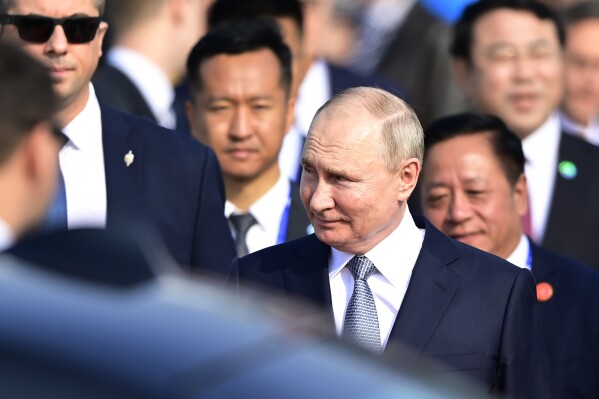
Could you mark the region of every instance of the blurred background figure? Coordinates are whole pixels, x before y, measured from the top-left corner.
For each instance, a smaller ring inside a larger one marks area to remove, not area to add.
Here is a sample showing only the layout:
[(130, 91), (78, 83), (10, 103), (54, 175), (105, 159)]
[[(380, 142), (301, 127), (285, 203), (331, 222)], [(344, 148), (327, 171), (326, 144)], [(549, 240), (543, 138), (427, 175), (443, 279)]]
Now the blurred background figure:
[(447, 51), (450, 38), (450, 27), (416, 0), (371, 0), (363, 2), (363, 7), (360, 11), (360, 19), (358, 33), (360, 38), (351, 65), (352, 69), (361, 73), (377, 73), (390, 80), (415, 110), (424, 127), (434, 119), (445, 114), (464, 110), (466, 106), (463, 96), (456, 86), (452, 72), (450, 58)]
[(525, 230), (531, 238), (545, 248), (599, 268), (599, 252), (595, 249), (599, 239), (599, 214), (596, 207), (599, 202), (599, 186), (596, 181), (599, 174), (599, 148), (562, 131), (558, 111), (563, 94), (564, 78), (563, 46), (565, 42), (565, 31), (556, 12), (539, 2), (524, 0), (486, 0), (470, 4), (456, 23), (451, 49), (458, 81), (471, 104), (476, 110), (500, 117), (513, 132), (521, 139), (527, 162), (525, 166), (530, 203), (528, 214), (523, 217)]
[(58, 152), (63, 143), (62, 135), (56, 124), (55, 118), (58, 100), (53, 90), (52, 83), (45, 67), (21, 50), (0, 40), (0, 240), (0, 250), (4, 250), (26, 233), (40, 224), (54, 195), (58, 176)]
[(215, 150), (222, 169), (226, 194), (225, 213), (236, 241), (238, 256), (305, 235), (310, 224), (299, 195), (299, 187), (280, 171), (278, 157), (284, 137), (293, 122), (294, 102), (291, 91), (292, 83), (291, 51), (283, 41), (278, 24), (271, 20), (253, 18), (231, 20), (216, 26), (193, 48), (188, 61), (188, 77), (191, 87), (191, 99), (186, 108), (194, 136)]
[(118, 109), (149, 118), (165, 128), (189, 131), (182, 104), (176, 96), (175, 88), (183, 79), (185, 72), (185, 64), (188, 53), (196, 42), (205, 32), (206, 8), (209, 0), (128, 0), (111, 2), (110, 7), (111, 26), (114, 30), (112, 38), (113, 43), (106, 56), (106, 60), (96, 73), (93, 80), (98, 98), (107, 104)]
[(564, 14), (567, 32), (565, 50), (565, 92), (560, 115), (564, 130), (580, 137), (595, 145), (599, 145), (599, 46), (599, 2), (593, 1), (586, 1), (565, 10)]
[(537, 283), (537, 295), (551, 376), (552, 398), (599, 398), (599, 275), (599, 271), (541, 249), (524, 235), (520, 220), (527, 210), (528, 199), (524, 168), (525, 160), (520, 139), (496, 117), (477, 114), (458, 114), (437, 120), (425, 130), (425, 154), (421, 185), (424, 214), (438, 228), (448, 236), (506, 259), (514, 265), (531, 270)]
[(216, 0), (208, 11), (208, 26), (212, 28), (224, 21), (234, 18), (252, 18), (261, 17), (274, 18), (282, 29), (284, 40), (291, 50), (292, 56), (292, 97), (296, 97), (294, 125), (285, 137), (279, 157), (279, 161), (282, 172), (292, 180), (298, 182), (301, 173), (299, 160), (308, 129), (318, 108), (339, 91), (349, 87), (364, 86), (374, 86), (390, 88), (390, 84), (375, 75), (358, 75), (345, 68), (338, 67), (327, 62), (316, 53), (317, 42), (326, 40), (322, 33), (322, 17), (319, 1), (302, 3), (298, 0)]

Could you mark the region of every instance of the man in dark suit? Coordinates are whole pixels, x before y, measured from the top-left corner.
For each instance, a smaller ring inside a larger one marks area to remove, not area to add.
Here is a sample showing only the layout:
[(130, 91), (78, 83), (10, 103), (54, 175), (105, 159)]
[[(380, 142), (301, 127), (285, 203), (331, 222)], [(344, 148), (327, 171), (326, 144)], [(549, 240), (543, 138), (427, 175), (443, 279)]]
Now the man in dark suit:
[(201, 270), (225, 274), (234, 255), (234, 248), (223, 213), (224, 192), (217, 159), (210, 149), (180, 134), (160, 128), (151, 122), (112, 110), (99, 104), (90, 81), (101, 54), (102, 40), (108, 24), (101, 21), (103, 2), (93, 0), (79, 1), (71, 0), (58, 2), (44, 0), (34, 2), (13, 1), (7, 9), (5, 1), (0, 4), (5, 7), (0, 14), (7, 14), (2, 37), (16, 42), (46, 64), (60, 100), (58, 123), (68, 140), (59, 153), (66, 203), (64, 215), (68, 227), (111, 227), (125, 219), (144, 224), (157, 229), (174, 259), (184, 266), (194, 266)]
[(356, 88), (341, 92), (321, 108), (310, 128), (302, 158), (303, 169), (300, 193), (316, 234), (254, 253), (233, 262), (230, 279), (244, 286), (254, 283), (286, 293), (289, 298), (303, 298), (329, 310), (338, 334), (378, 352), (386, 348), (402, 344), (413, 348), (416, 359), (437, 358), (445, 371), (457, 371), (476, 380), (491, 392), (503, 392), (517, 398), (548, 397), (548, 370), (534, 297), (534, 279), (529, 271), (519, 269), (497, 257), (447, 238), (424, 219), (410, 215), (406, 202), (417, 182), (423, 153), (423, 132), (414, 112), (400, 99), (382, 89)]
[(299, 162), (307, 131), (317, 109), (335, 94), (349, 87), (370, 86), (391, 89), (391, 84), (380, 77), (372, 75), (359, 75), (346, 68), (332, 65), (314, 53), (315, 49), (308, 42), (306, 30), (311, 26), (305, 18), (303, 7), (309, 7), (298, 0), (216, 0), (210, 7), (208, 13), (208, 25), (210, 29), (223, 22), (235, 18), (274, 18), (280, 26), (284, 39), (292, 54), (292, 97), (296, 98), (294, 123), (286, 136), (278, 159), (283, 172), (294, 181), (299, 182), (300, 167)]
[(563, 132), (557, 112), (563, 92), (563, 48), (565, 33), (559, 19), (551, 9), (535, 1), (511, 0), (490, 0), (473, 3), (466, 8), (455, 26), (454, 39), (451, 48), (458, 80), (468, 98), (476, 109), (499, 117), (521, 138), (527, 162), (525, 167), (530, 198), (530, 229), (525, 229), (532, 239), (546, 248), (599, 268), (599, 252), (595, 249), (599, 238), (599, 214), (596, 210), (599, 199), (599, 187), (596, 183), (599, 172), (599, 148)]
[(310, 224), (299, 197), (299, 187), (279, 171), (278, 156), (284, 136), (292, 124), (294, 111), (294, 99), (291, 95), (291, 54), (274, 21), (254, 19), (228, 21), (214, 28), (193, 48), (188, 60), (188, 78), (191, 84), (191, 101), (186, 105), (194, 136), (214, 149), (222, 167), (226, 194), (225, 214), (229, 219), (233, 235), (236, 239), (238, 254), (242, 255), (305, 235)]
[(520, 141), (498, 118), (479, 114), (459, 114), (437, 120), (425, 132), (425, 156), (421, 183), (424, 214), (431, 222), (448, 236), (499, 256), (522, 268), (531, 270), (537, 282), (537, 295), (551, 376), (551, 386), (554, 398), (599, 398), (599, 271), (541, 249), (523, 234), (521, 218), (527, 211), (527, 190), (524, 169), (525, 160)]
[(94, 74), (93, 81), (98, 98), (112, 107), (137, 115), (146, 117), (167, 128), (187, 132), (188, 128), (185, 118), (182, 101), (178, 97), (176, 87), (181, 81), (185, 72), (185, 62), (190, 49), (205, 32), (205, 18), (206, 0), (191, 0), (182, 2), (175, 0), (129, 0), (124, 2), (118, 1), (110, 5), (111, 32), (114, 28), (113, 44), (106, 55), (105, 61)]

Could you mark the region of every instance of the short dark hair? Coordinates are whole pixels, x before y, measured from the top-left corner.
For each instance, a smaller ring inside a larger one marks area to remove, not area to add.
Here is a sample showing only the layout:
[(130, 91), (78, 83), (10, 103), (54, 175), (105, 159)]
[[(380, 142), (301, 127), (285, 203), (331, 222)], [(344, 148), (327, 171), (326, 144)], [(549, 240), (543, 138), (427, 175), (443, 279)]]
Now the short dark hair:
[(453, 33), (453, 38), (450, 47), (450, 52), (453, 57), (464, 59), (470, 64), (472, 60), (471, 55), (474, 26), (479, 19), (490, 12), (500, 9), (509, 9), (531, 13), (541, 20), (548, 20), (552, 22), (555, 27), (561, 47), (565, 44), (565, 31), (563, 23), (557, 13), (549, 7), (537, 1), (531, 0), (480, 0), (471, 4), (464, 9), (458, 21), (454, 24)]
[(524, 173), (525, 159), (520, 139), (505, 124), (502, 120), (495, 116), (485, 114), (471, 113), (466, 112), (443, 117), (433, 122), (425, 131), (424, 145), (425, 143), (424, 167), (426, 167), (426, 159), (428, 151), (437, 144), (455, 137), (478, 134), (484, 134), (488, 136), (492, 149), (501, 165), (506, 177), (512, 186), (516, 183), (519, 177)]
[(198, 93), (202, 88), (200, 69), (202, 63), (206, 60), (219, 54), (237, 55), (263, 49), (268, 49), (272, 51), (280, 62), (280, 84), (289, 95), (292, 76), (291, 67), (291, 53), (284, 41), (279, 26), (271, 20), (257, 19), (237, 19), (222, 23), (207, 33), (194, 47), (191, 51), (187, 63), (187, 72), (193, 98), (194, 93)]
[(44, 122), (52, 123), (57, 109), (58, 100), (53, 89), (52, 81), (45, 67), (29, 55), (23, 50), (5, 42), (0, 41), (0, 165), (5, 162), (25, 136), (38, 124)]
[(207, 18), (209, 28), (211, 29), (221, 23), (232, 19), (241, 18), (291, 18), (297, 26), (300, 36), (303, 31), (303, 11), (302, 6), (299, 0), (217, 0), (209, 7)]
[(586, 1), (579, 3), (577, 3), (565, 9), (562, 13), (564, 21), (567, 26), (589, 19), (599, 19), (599, 4), (595, 1)]

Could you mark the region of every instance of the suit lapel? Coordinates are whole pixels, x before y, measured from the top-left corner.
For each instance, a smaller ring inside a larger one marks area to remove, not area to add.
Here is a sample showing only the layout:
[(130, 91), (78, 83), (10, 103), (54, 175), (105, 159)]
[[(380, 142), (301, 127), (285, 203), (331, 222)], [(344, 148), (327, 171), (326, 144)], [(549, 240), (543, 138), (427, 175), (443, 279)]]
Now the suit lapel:
[(291, 198), (288, 223), (285, 240), (288, 241), (308, 235), (307, 229), (310, 224), (310, 222), (300, 197), (299, 192), (299, 186), (292, 182), (290, 187), (291, 191)]
[(554, 289), (559, 285), (559, 280), (556, 275), (555, 267), (552, 260), (553, 258), (545, 254), (547, 253), (529, 240), (530, 248), (532, 252), (532, 263), (531, 267), (536, 283), (547, 282), (551, 284)]
[(317, 239), (315, 235), (308, 236), (309, 243), (301, 249), (297, 251), (294, 260), (294, 264), (284, 270), (283, 276), (287, 293), (295, 296), (304, 298), (320, 306), (324, 311), (328, 313), (330, 322), (334, 328), (334, 319), (332, 309), (332, 304), (328, 272), (328, 264), (330, 251), (329, 247)]
[[(102, 121), (102, 133), (107, 199), (107, 228), (121, 224), (123, 218), (129, 219), (142, 210), (142, 173), (144, 160), (143, 143), (135, 139), (131, 133), (133, 129), (122, 114), (102, 105), (101, 109)], [(127, 167), (125, 157), (130, 151), (134, 161)]]
[(450, 240), (424, 219), (414, 215), (414, 220), (419, 228), (425, 227), (426, 234), (422, 249), (414, 267), (407, 291), (399, 311), (388, 342), (388, 347), (399, 344), (409, 346), (415, 350), (415, 355), (419, 355), (423, 350), (435, 331), (447, 309), (461, 281), (461, 277), (448, 267), (448, 264), (454, 261), (459, 257)]

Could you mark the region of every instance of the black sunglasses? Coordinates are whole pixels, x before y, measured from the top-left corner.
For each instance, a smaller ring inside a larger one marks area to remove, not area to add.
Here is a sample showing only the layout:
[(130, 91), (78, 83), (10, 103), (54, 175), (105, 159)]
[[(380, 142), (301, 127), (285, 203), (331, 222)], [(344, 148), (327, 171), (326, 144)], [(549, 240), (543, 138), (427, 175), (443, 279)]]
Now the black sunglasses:
[(62, 26), (66, 37), (69, 43), (76, 44), (87, 43), (93, 40), (96, 35), (98, 29), (101, 21), (101, 17), (84, 17), (52, 18), (43, 16), (27, 15), (2, 15), (0, 18), (0, 24), (12, 24), (17, 27), (19, 35), (22, 40), (34, 43), (44, 43), (49, 40), (53, 33), (56, 25)]

